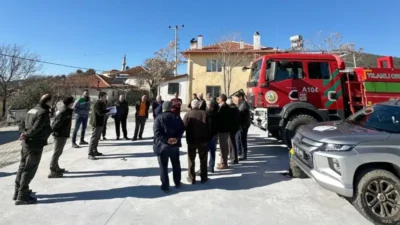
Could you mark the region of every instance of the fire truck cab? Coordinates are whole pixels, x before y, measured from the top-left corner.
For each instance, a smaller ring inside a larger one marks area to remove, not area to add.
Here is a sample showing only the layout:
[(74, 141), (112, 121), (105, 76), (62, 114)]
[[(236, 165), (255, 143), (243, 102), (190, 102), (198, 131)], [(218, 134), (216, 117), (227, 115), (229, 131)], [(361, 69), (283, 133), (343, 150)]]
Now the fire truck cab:
[(393, 57), (386, 57), (378, 58), (378, 68), (359, 68), (347, 69), (343, 60), (337, 55), (329, 54), (283, 53), (262, 56), (255, 60), (250, 67), (244, 67), (243, 70), (251, 69), (249, 80), (247, 84), (247, 97), (252, 110), (252, 118), (253, 124), (269, 132), (272, 137), (283, 140), (285, 144), (291, 147), (291, 141), (298, 127), (309, 123), (343, 119), (368, 105), (389, 100), (391, 98), (400, 97), (400, 69), (393, 68)]

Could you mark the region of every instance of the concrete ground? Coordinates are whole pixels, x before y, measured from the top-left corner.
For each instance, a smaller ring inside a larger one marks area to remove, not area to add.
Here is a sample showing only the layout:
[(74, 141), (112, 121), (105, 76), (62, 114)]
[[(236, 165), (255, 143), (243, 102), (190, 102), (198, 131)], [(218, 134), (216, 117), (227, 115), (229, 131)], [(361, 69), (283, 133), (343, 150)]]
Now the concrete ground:
[[(19, 163), (0, 168), (0, 224), (15, 225), (26, 224), (35, 225), (58, 224), (90, 225), (109, 224), (123, 225), (127, 224), (142, 225), (161, 224), (165, 225), (196, 224), (263, 224), (286, 225), (300, 224), (315, 225), (362, 225), (371, 224), (365, 219), (345, 200), (321, 188), (312, 179), (289, 179), (278, 173), (287, 169), (288, 161), (286, 148), (267, 138), (265, 133), (252, 126), (249, 132), (249, 159), (224, 171), (218, 171), (210, 176), (211, 180), (207, 184), (185, 185), (179, 190), (172, 187), (170, 193), (166, 194), (160, 190), (159, 172), (157, 160), (152, 151), (152, 120), (146, 124), (144, 140), (135, 142), (129, 141), (116, 141), (113, 124), (109, 124), (107, 137), (111, 140), (100, 142), (99, 151), (105, 154), (100, 160), (90, 162), (87, 158), (87, 147), (73, 150), (68, 142), (59, 164), (70, 171), (60, 179), (48, 179), (49, 163), (52, 153), (48, 152), (44, 153), (38, 172), (31, 185), (39, 200), (38, 204), (26, 206), (15, 206), (12, 198), (15, 174)], [(187, 168), (187, 146), (181, 148), (182, 181), (186, 184)], [(134, 122), (130, 121), (128, 125), (129, 137), (133, 134)], [(172, 173), (170, 177), (172, 184)]]

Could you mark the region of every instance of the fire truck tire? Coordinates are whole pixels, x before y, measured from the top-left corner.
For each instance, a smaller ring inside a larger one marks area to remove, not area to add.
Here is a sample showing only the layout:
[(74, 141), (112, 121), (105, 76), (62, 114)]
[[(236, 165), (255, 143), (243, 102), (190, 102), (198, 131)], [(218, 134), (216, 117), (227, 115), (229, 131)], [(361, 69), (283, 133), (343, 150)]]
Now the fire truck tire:
[(303, 114), (299, 114), (292, 116), (287, 123), (285, 129), (283, 130), (283, 134), (282, 136), (285, 143), (290, 149), (291, 147), (291, 141), (295, 134), (297, 130), (300, 126), (312, 123), (316, 123), (317, 121), (318, 120), (309, 115)]

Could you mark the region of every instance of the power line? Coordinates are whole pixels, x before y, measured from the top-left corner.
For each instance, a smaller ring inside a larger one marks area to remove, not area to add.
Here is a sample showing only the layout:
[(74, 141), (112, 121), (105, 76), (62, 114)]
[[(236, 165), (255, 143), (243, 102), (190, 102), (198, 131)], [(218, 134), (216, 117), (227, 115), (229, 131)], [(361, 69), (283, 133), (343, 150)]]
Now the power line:
[[(77, 69), (83, 69), (85, 70), (92, 69), (94, 68), (87, 68), (75, 66), (68, 65), (64, 64), (49, 62), (35, 59), (31, 59), (22, 57), (16, 56), (5, 54), (0, 53), (0, 56), (4, 56), (8, 57), (17, 58), (19, 59), (31, 61), (40, 63), (52, 65), (65, 67)], [(93, 69), (97, 71), (103, 72), (106, 70), (101, 70)]]

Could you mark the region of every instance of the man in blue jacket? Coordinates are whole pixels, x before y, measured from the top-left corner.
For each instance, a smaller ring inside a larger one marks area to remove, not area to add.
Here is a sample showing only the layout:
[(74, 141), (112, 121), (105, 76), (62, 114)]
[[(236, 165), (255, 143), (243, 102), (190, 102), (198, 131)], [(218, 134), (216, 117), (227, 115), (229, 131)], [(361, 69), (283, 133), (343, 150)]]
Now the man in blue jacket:
[[(88, 121), (90, 108), (91, 106), (90, 102), (91, 103), (89, 95), (89, 91), (87, 89), (83, 91), (83, 96), (76, 101), (74, 105), (74, 111), (76, 115), (75, 121), (75, 125), (72, 137), (72, 147), (75, 148), (79, 148), (80, 146), (78, 145), (81, 145), (85, 145), (89, 143), (84, 140), (84, 139)], [(82, 125), (82, 127), (80, 139), (80, 143), (76, 145), (76, 142), (77, 134), (81, 125)]]
[(164, 192), (169, 192), (168, 162), (170, 158), (172, 164), (173, 172), (173, 178), (176, 188), (179, 188), (181, 185), (181, 168), (179, 156), (179, 149), (182, 145), (181, 144), (181, 139), (185, 130), (183, 122), (181, 118), (177, 115), (171, 112), (172, 106), (172, 102), (168, 101), (165, 101), (162, 107), (164, 112), (157, 116), (154, 122), (154, 140), (153, 149), (158, 158), (159, 165), (161, 170), (160, 178), (162, 183), (161, 188)]

